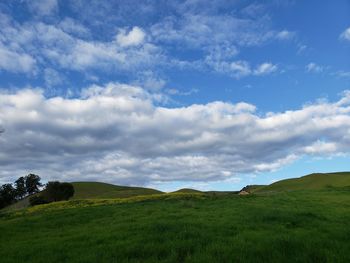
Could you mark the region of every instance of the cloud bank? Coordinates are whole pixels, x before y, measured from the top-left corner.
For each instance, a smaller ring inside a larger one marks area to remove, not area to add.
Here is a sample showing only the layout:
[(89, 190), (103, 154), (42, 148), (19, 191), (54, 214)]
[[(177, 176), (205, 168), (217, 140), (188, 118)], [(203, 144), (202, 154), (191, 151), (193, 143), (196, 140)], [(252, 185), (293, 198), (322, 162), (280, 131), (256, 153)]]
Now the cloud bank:
[(142, 185), (170, 181), (210, 181), (225, 180), (241, 174), (275, 170), (305, 155), (326, 156), (350, 152), (350, 92), (345, 92), (339, 101), (333, 102), (321, 101), (304, 106), (297, 110), (262, 114), (258, 113), (255, 106), (244, 102), (232, 103), (217, 101), (206, 104), (194, 104), (186, 107), (170, 108), (160, 106), (164, 95), (154, 93), (150, 93), (139, 87), (115, 83), (110, 83), (104, 86), (92, 86), (84, 89), (77, 98), (56, 97), (46, 98), (42, 89), (22, 89), (14, 92), (6, 91), (0, 92), (0, 126), (6, 130), (0, 137), (0, 179), (1, 183), (9, 181), (14, 177), (33, 172), (40, 174), (44, 179), (75, 180), (96, 180), (124, 184)]

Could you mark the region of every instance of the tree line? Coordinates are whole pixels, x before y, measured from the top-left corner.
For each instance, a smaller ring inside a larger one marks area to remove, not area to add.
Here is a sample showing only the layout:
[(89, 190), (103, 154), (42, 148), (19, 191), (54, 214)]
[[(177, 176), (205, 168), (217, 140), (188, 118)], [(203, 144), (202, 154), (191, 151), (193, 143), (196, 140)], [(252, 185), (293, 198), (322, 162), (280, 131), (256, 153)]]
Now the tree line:
[[(40, 182), (41, 180), (40, 176), (33, 174), (26, 175), (28, 176), (18, 178), (13, 184), (5, 184), (0, 187), (0, 209), (10, 205), (27, 197), (29, 197), (29, 201), (31, 205), (34, 205), (47, 203), (64, 200), (67, 200), (74, 195), (74, 188), (72, 184), (68, 183), (62, 183), (57, 181), (49, 182), (45, 185)], [(44, 190), (40, 191), (40, 188), (44, 186)]]

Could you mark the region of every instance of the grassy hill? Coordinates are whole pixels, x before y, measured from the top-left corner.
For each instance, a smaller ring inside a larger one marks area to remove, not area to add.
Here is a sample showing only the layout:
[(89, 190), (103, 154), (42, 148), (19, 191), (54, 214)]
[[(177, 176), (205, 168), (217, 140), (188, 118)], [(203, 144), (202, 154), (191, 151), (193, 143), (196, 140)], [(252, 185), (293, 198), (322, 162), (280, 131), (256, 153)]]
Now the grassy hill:
[(181, 189), (180, 189), (176, 191), (175, 191), (171, 193), (204, 193), (201, 191), (189, 188), (183, 188)]
[(259, 187), (253, 191), (257, 193), (270, 192), (292, 191), (297, 190), (319, 190), (328, 188), (333, 187), (350, 187), (350, 172), (341, 172), (337, 173), (316, 173), (304, 176), (297, 178), (282, 180), (274, 183), (267, 186)]
[(171, 193), (178, 193), (195, 194), (201, 194), (209, 196), (218, 196), (233, 195), (238, 193), (240, 191), (201, 191), (194, 189), (187, 188), (183, 188), (173, 192)]
[(146, 195), (159, 194), (163, 192), (157, 190), (148, 188), (136, 187), (121, 186), (104, 183), (96, 182), (75, 182), (71, 184), (73, 184), (75, 192), (72, 199), (106, 199), (125, 198), (135, 196)]

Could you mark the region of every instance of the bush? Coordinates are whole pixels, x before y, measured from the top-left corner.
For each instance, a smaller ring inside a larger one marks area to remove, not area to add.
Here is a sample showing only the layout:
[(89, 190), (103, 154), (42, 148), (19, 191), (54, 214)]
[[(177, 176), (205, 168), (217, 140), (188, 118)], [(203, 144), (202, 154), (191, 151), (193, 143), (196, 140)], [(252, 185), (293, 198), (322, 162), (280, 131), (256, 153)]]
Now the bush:
[(30, 196), (29, 201), (30, 205), (33, 206), (42, 204), (46, 204), (50, 202), (46, 200), (46, 198), (41, 195), (35, 195), (31, 197)]
[(46, 199), (51, 202), (58, 201), (67, 200), (74, 195), (74, 188), (72, 184), (68, 183), (61, 183), (57, 181), (53, 182), (49, 182), (46, 186), (46, 188), (44, 192)]

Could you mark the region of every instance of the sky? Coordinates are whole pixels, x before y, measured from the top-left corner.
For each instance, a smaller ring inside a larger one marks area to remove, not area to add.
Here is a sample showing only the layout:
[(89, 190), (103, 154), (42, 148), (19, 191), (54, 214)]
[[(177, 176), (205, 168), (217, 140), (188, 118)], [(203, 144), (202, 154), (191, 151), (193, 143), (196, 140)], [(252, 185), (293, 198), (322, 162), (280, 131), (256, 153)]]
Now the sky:
[(113, 1), (87, 0), (14, 0), (0, 2), (0, 132), (0, 184), (12, 182), (19, 177), (31, 173), (39, 174), (44, 182), (55, 180), (66, 181), (98, 181), (124, 185), (146, 186), (168, 191), (185, 187), (206, 190), (238, 190), (248, 184), (268, 184), (281, 179), (296, 177), (315, 172), (350, 171), (350, 0), (325, 1), (277, 0), (266, 1), (224, 0), (201, 1), (197, 0), (148, 1), (128, 0)]

